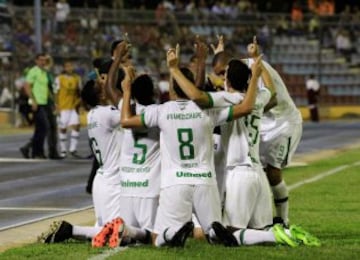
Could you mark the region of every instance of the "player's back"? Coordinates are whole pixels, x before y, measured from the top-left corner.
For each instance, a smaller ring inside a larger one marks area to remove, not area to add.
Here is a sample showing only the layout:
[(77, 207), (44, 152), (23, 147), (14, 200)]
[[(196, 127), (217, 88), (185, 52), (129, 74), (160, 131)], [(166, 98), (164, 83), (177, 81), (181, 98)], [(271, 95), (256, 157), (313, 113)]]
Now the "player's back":
[[(160, 191), (160, 139), (160, 130), (156, 126), (151, 128), (137, 129), (123, 129), (123, 137), (120, 162), (121, 184), (122, 188), (121, 191), (123, 196), (131, 196), (154, 197), (158, 196)], [(136, 114), (143, 114), (145, 107), (137, 103), (136, 106)]]
[(212, 134), (214, 127), (214, 121), (209, 115), (210, 112), (199, 108), (194, 102), (187, 100), (178, 100), (176, 101), (170, 101), (158, 106), (156, 110), (152, 111), (145, 110), (145, 121), (147, 126), (158, 125), (161, 131), (160, 142), (161, 151), (162, 187), (170, 186), (178, 184), (195, 184), (216, 185), (213, 161), (213, 147)]
[(120, 131), (120, 114), (118, 109), (113, 106), (97, 106), (90, 110), (87, 117), (88, 126), (87, 124), (89, 138), (92, 150), (100, 166), (99, 170), (102, 174), (110, 176), (116, 176), (118, 175), (121, 150), (122, 133)]
[(302, 123), (302, 118), (300, 113), (289, 94), (286, 86), (279, 74), (270, 64), (265, 61), (263, 61), (264, 66), (268, 71), (273, 81), (275, 87), (276, 93), (277, 105), (268, 111), (270, 112), (265, 113), (265, 116), (272, 116), (276, 119), (282, 121), (288, 121), (296, 123)]
[[(281, 121), (279, 122), (284, 122), (288, 121), (296, 123), (302, 123), (302, 118), (300, 113), (289, 94), (286, 86), (278, 72), (266, 61), (261, 61), (269, 73), (274, 84), (276, 95), (277, 105), (264, 114), (265, 119), (263, 124), (269, 124), (267, 119), (276, 120)], [(251, 58), (242, 60), (250, 67), (254, 63), (254, 59)]]

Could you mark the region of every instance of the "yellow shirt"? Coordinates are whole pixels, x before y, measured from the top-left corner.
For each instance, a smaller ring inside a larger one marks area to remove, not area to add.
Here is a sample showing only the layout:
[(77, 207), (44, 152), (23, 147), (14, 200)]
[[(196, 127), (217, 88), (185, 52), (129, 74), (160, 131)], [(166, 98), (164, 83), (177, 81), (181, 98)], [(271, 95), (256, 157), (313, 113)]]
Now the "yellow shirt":
[(57, 97), (57, 105), (59, 110), (68, 110), (75, 109), (78, 104), (79, 104), (80, 100), (80, 89), (81, 81), (79, 76), (75, 74), (61, 74), (56, 78), (55, 85), (56, 83)]

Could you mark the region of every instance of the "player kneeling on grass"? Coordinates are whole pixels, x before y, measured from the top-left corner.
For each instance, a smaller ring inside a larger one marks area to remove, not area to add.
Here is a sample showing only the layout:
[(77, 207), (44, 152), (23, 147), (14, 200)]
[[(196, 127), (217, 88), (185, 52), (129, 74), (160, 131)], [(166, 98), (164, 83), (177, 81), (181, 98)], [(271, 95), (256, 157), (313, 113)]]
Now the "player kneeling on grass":
[[(194, 102), (189, 100), (179, 87), (177, 81), (173, 81), (173, 88), (170, 93), (172, 100), (160, 106), (147, 107), (142, 115), (133, 116), (130, 106), (131, 89), (130, 83), (125, 80), (123, 86), (124, 95), (121, 124), (124, 128), (147, 127), (159, 126), (161, 133), (160, 139), (162, 159), (162, 188), (160, 194), (159, 206), (155, 222), (155, 233), (158, 234), (155, 241), (156, 246), (168, 245), (173, 246), (184, 246), (186, 239), (193, 229), (193, 224), (191, 220), (193, 208), (198, 219), (210, 243), (219, 241), (228, 246), (236, 246), (238, 241), (222, 226), (221, 221), (220, 199), (216, 183), (216, 179), (213, 162), (213, 148), (212, 133), (215, 126), (224, 124), (229, 120), (240, 117), (244, 112), (252, 109), (256, 93), (256, 85), (261, 69), (257, 62), (255, 66), (250, 88), (243, 103), (235, 106), (222, 109), (201, 110)], [(177, 59), (173, 59), (176, 50), (171, 49), (168, 53), (168, 64), (171, 74), (173, 69), (177, 68)], [(193, 84), (193, 75), (188, 69), (182, 69), (178, 71), (185, 79)]]
[[(107, 194), (113, 195), (112, 197), (108, 196), (99, 196), (94, 199), (94, 205), (97, 218), (98, 227), (85, 227), (73, 225), (65, 221), (54, 222), (48, 231), (42, 234), (39, 238), (40, 242), (51, 243), (61, 242), (69, 238), (84, 239), (93, 239), (92, 243), (94, 247), (99, 247), (103, 246), (108, 242), (110, 247), (117, 247), (123, 239), (128, 240), (133, 239), (142, 242), (150, 242), (150, 232), (146, 228), (152, 229), (156, 207), (152, 204), (151, 213), (149, 207), (143, 208), (146, 212), (138, 211), (136, 216), (142, 215), (143, 223), (138, 219), (140, 227), (146, 226), (142, 229), (127, 225), (125, 226), (123, 219), (118, 217), (121, 211), (119, 208), (121, 204), (120, 190), (117, 183), (121, 183), (119, 171), (117, 169), (117, 174), (112, 175), (110, 180), (113, 180), (116, 187), (109, 186), (112, 182), (99, 182), (102, 186), (96, 184), (99, 177), (103, 178), (105, 174), (103, 168), (105, 164), (119, 152), (120, 154), (120, 149), (113, 149), (110, 155), (101, 150), (105, 144), (102, 137), (99, 142), (96, 142), (96, 146), (94, 152), (99, 162), (100, 166), (99, 170), (103, 172), (98, 173), (93, 186), (100, 186), (98, 188)], [(112, 129), (108, 123), (112, 124), (117, 121), (119, 126), (120, 118), (120, 112), (115, 108), (111, 106), (102, 106), (104, 98), (102, 84), (93, 81), (86, 84), (82, 92), (82, 95), (87, 104), (93, 107), (99, 111), (102, 109), (108, 109), (102, 115), (102, 119), (96, 125), (89, 117), (89, 123), (99, 127), (108, 125), (107, 130)], [(116, 139), (108, 138), (114, 146), (116, 144)], [(120, 159), (116, 157), (114, 162), (117, 166)], [(158, 184), (151, 183), (158, 192)], [(102, 195), (96, 192), (96, 187), (92, 196)], [(111, 132), (108, 135), (102, 133), (103, 137), (108, 136)], [(111, 221), (111, 216), (116, 217)], [(139, 203), (135, 203), (134, 207)], [(156, 202), (156, 199), (151, 200)], [(107, 224), (104, 220), (107, 219)], [(115, 111), (117, 115), (113, 114)], [(125, 210), (132, 210), (130, 208)]]
[[(266, 69), (263, 69), (262, 76), (263, 82), (258, 80), (259, 86), (259, 93), (256, 98), (255, 103), (255, 107), (252, 111), (244, 112), (245, 120), (238, 119), (221, 127), (222, 138), (225, 145), (227, 171), (225, 209), (224, 215), (225, 221), (232, 231), (239, 245), (248, 245), (269, 242), (287, 244), (293, 247), (297, 246), (297, 239), (308, 245), (318, 245), (319, 241), (308, 233), (299, 227), (293, 226), (288, 230), (284, 230), (281, 225), (276, 225), (269, 231), (254, 229), (261, 229), (272, 224), (272, 215), (270, 193), (265, 174), (261, 168), (259, 154), (258, 125), (254, 123), (254, 119), (261, 119), (263, 109), (271, 96), (271, 92), (264, 88), (263, 83), (273, 89), (270, 76)], [(185, 78), (176, 67), (171, 70), (173, 77), (181, 83), (179, 85), (189, 97), (203, 107), (216, 106), (220, 107), (233, 105), (241, 102), (246, 102), (243, 94), (250, 91), (247, 83), (251, 73), (245, 64), (239, 60), (231, 60), (226, 68), (225, 75), (225, 80), (227, 88), (229, 92), (207, 93), (199, 90)]]

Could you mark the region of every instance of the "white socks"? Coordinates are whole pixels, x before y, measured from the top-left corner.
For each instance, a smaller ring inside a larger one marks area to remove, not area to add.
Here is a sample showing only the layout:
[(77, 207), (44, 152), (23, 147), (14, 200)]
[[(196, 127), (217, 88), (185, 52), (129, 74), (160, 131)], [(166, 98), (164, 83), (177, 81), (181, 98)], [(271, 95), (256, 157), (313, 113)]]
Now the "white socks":
[(97, 235), (102, 229), (102, 227), (89, 227), (79, 226), (73, 225), (73, 236), (77, 238), (78, 239), (91, 239)]
[(66, 153), (67, 149), (66, 147), (67, 145), (67, 135), (68, 134), (64, 133), (59, 132), (59, 136), (60, 152), (62, 153)]
[(288, 221), (288, 206), (289, 208), (288, 201), (288, 190), (285, 182), (283, 179), (280, 183), (275, 186), (271, 186), (274, 198), (276, 210), (276, 215), (282, 218), (287, 225)]
[(145, 240), (147, 233), (146, 231), (139, 228), (133, 227), (134, 226), (125, 225), (125, 236), (129, 237), (135, 240), (141, 241)]
[(73, 130), (71, 130), (70, 141), (70, 146), (69, 151), (72, 152), (76, 151), (79, 137), (79, 131)]
[(251, 245), (263, 243), (276, 243), (274, 235), (271, 231), (260, 230), (250, 229), (241, 229), (236, 231), (233, 234), (235, 237), (239, 245)]

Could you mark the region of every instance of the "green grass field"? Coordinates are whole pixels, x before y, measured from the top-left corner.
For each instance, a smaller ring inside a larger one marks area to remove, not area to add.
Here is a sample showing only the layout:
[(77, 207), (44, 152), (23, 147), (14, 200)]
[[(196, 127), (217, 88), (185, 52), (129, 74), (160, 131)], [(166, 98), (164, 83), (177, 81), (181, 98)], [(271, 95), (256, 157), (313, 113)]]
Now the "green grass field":
[[(360, 164), (356, 164), (360, 157), (360, 149), (340, 153), (333, 157), (315, 162), (308, 166), (285, 169), (285, 178), (289, 187), (304, 180), (344, 165), (349, 165), (335, 174), (290, 190), (290, 222), (301, 225), (319, 238), (322, 243), (322, 247), (312, 247), (300, 246), (296, 248), (291, 248), (284, 246), (253, 246), (234, 248), (227, 248), (220, 246), (210, 246), (206, 242), (189, 239), (184, 249), (172, 249), (166, 248), (156, 249), (149, 246), (143, 246), (129, 249), (115, 253), (107, 249), (92, 249), (90, 243), (76, 242), (69, 242), (61, 244), (46, 245), (40, 244), (33, 244), (18, 248), (11, 249), (0, 255), (0, 259), (86, 259), (94, 257), (98, 259), (180, 259), (276, 259), (359, 259), (360, 255), (360, 202), (359, 197), (360, 173)], [(106, 258), (104, 254), (109, 254)]]

